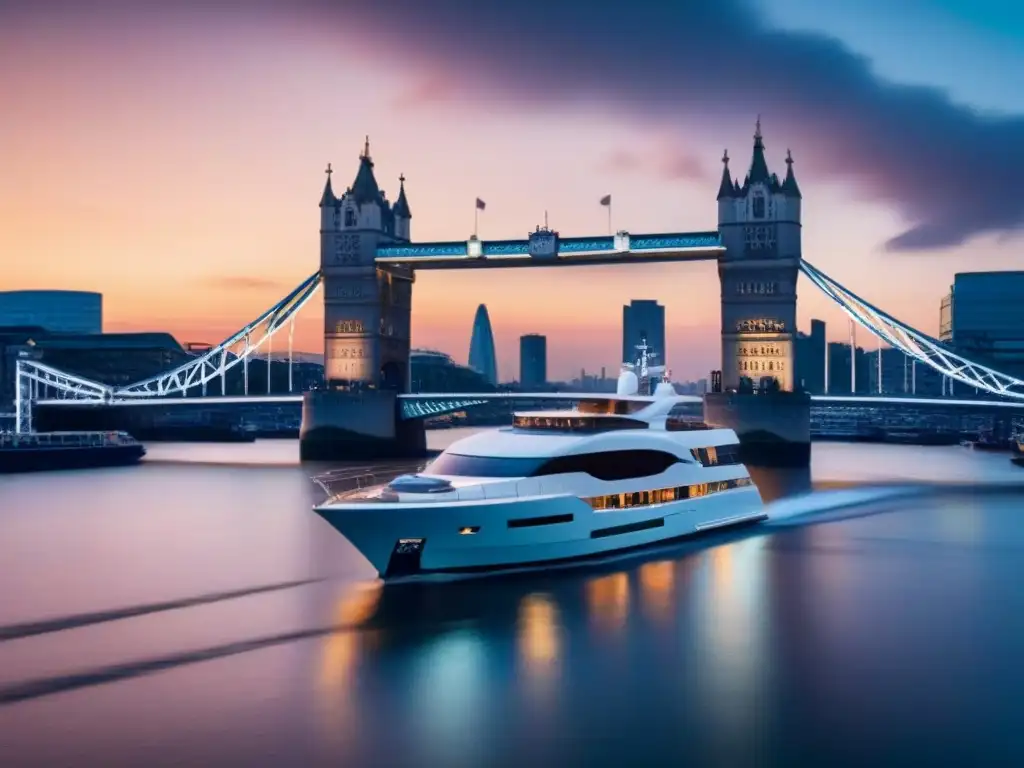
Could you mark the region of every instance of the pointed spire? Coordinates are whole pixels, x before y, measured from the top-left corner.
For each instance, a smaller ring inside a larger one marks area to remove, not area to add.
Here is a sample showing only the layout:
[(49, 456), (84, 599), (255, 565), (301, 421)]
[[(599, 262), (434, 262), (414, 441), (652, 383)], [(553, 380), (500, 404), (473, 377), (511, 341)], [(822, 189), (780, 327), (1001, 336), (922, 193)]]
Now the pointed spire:
[(748, 175), (748, 184), (763, 183), (768, 183), (770, 176), (764, 154), (764, 146), (762, 137), (760, 115), (758, 115), (754, 137), (754, 144), (753, 153), (750, 171)]
[(718, 194), (717, 200), (721, 200), (730, 198), (734, 196), (734, 191), (733, 184), (730, 178), (729, 166), (728, 165), (729, 159), (727, 150), (725, 150), (722, 158), (723, 168), (722, 177)]
[(393, 208), (395, 216), (411, 219), (411, 212), (408, 203), (404, 186), (405, 177), (403, 173), (399, 178), (400, 184), (400, 190), (398, 198)]
[(787, 173), (784, 181), (782, 185), (782, 191), (787, 197), (791, 197), (801, 199), (802, 195), (797, 184), (793, 170), (793, 162), (791, 151), (787, 149), (787, 155), (786, 159), (787, 169)]
[(326, 172), (327, 178), (320, 203), (320, 207), (335, 206), (338, 201), (333, 192), (331, 181), (332, 168), (330, 163), (328, 163), (325, 173)]
[(373, 172), (374, 165), (369, 152), (369, 138), (367, 135), (363, 152), (360, 156), (360, 165), (355, 179), (349, 191), (357, 204), (361, 205), (367, 203), (379, 203), (381, 199), (380, 189)]

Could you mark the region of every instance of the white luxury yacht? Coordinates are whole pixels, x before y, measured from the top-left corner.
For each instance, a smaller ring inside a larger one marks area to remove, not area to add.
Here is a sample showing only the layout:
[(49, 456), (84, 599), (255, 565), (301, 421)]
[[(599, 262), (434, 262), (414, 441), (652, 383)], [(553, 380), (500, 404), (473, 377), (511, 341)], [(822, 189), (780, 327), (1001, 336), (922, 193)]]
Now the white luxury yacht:
[(515, 413), (511, 427), (487, 430), (453, 443), (419, 474), (400, 476), (387, 485), (335, 495), (314, 509), (359, 550), (386, 581), (566, 564), (587, 558), (603, 557), (716, 528), (766, 520), (759, 493), (739, 459), (736, 433), (670, 415), (688, 404), (700, 404), (700, 398), (677, 396), (669, 383), (659, 385), (654, 395), (582, 395), (577, 410)]

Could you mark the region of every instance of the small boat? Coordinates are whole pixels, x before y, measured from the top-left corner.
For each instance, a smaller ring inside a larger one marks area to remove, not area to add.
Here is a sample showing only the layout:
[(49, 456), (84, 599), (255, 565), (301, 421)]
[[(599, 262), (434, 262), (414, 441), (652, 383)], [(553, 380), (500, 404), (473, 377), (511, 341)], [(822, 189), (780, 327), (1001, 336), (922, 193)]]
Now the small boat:
[(124, 432), (44, 432), (40, 433), (0, 433), (0, 473), (8, 473), (134, 465), (146, 454), (145, 448), (129, 434)]
[(670, 384), (662, 383), (653, 395), (613, 395), (580, 403), (577, 410), (515, 413), (512, 426), (484, 431), (455, 442), (421, 472), (398, 477), (389, 483), (337, 494), (313, 509), (357, 548), (387, 583), (524, 569), (557, 567), (621, 554), (714, 529), (756, 523), (766, 519), (760, 495), (739, 457), (739, 440), (733, 430), (713, 428), (699, 422), (672, 418), (672, 411), (701, 402), (699, 397), (677, 396)]

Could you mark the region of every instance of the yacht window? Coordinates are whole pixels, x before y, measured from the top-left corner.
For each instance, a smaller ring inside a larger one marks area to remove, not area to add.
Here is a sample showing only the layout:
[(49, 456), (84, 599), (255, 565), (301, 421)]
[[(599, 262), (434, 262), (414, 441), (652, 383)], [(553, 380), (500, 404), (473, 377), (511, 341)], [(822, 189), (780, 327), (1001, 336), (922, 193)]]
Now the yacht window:
[(698, 498), (725, 491), (752, 485), (751, 478), (739, 478), (730, 480), (716, 481), (686, 486), (681, 486), (638, 492), (629, 492), (584, 498), (583, 500), (596, 510), (613, 510), (656, 505), (691, 498)]
[(692, 419), (687, 417), (674, 417), (670, 416), (666, 421), (665, 426), (666, 431), (707, 431), (713, 428), (701, 421)]
[(429, 474), (453, 476), (488, 477), (499, 478), (532, 476), (546, 462), (548, 458), (518, 457), (487, 457), (471, 456), (452, 453), (442, 453), (423, 471)]
[(658, 474), (682, 460), (673, 454), (656, 450), (623, 450), (555, 457), (549, 460), (537, 471), (537, 475), (546, 475), (579, 472), (586, 473), (597, 479), (609, 481), (645, 477)]
[(674, 464), (687, 461), (667, 452), (655, 450), (623, 450), (544, 458), (524, 457), (479, 457), (444, 452), (424, 470), (427, 474), (438, 475), (484, 477), (531, 477), (571, 473), (585, 473), (597, 479), (608, 481), (640, 478), (659, 474)]
[(596, 433), (624, 429), (646, 429), (650, 426), (645, 422), (638, 420), (614, 416), (568, 416), (516, 415), (513, 421), (513, 428), (521, 430), (535, 430), (569, 432), (587, 432)]
[(700, 448), (691, 449), (691, 452), (696, 460), (706, 467), (710, 466), (733, 465), (741, 463), (739, 452), (740, 448), (739, 444), (731, 444), (714, 447)]

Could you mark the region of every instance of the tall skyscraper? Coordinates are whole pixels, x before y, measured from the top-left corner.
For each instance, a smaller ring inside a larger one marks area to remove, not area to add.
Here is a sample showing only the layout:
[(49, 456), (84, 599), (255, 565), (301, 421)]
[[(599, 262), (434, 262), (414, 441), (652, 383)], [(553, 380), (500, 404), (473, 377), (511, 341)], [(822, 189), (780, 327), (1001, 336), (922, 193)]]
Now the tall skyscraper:
[(632, 300), (630, 304), (623, 307), (622, 342), (622, 362), (635, 362), (639, 354), (636, 348), (645, 337), (650, 351), (656, 354), (652, 361), (652, 365), (665, 365), (665, 316), (664, 307), (654, 300)]
[(478, 307), (473, 323), (468, 362), (469, 366), (480, 373), (493, 385), (497, 385), (498, 381), (495, 345), (490, 321), (486, 306), (482, 303)]
[(520, 337), (520, 378), (523, 388), (545, 385), (547, 381), (547, 341), (546, 336), (535, 334), (529, 334)]

